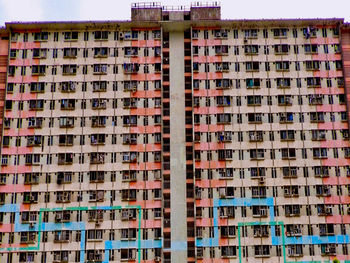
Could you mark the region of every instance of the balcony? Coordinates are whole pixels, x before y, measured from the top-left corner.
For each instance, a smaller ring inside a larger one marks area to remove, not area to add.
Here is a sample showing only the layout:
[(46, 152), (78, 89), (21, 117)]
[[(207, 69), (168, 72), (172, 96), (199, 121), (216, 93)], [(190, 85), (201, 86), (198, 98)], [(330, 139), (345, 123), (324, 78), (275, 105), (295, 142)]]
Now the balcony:
[[(228, 131), (226, 132), (218, 132), (217, 134), (217, 138), (218, 142), (231, 142), (232, 140), (232, 132)], [(200, 141), (200, 137), (199, 140), (197, 141)]]
[(293, 103), (292, 104), (293, 100), (293, 99), (291, 95), (278, 95), (278, 105), (281, 106), (291, 106)]
[(64, 32), (64, 41), (70, 42), (68, 41), (77, 41), (78, 39), (79, 33), (76, 31), (71, 31), (67, 32)]
[(104, 182), (105, 178), (105, 171), (90, 171), (89, 174), (89, 179), (90, 183), (100, 183)]
[(137, 134), (123, 134), (123, 144), (137, 144)]
[(289, 78), (277, 78), (277, 82), (276, 82), (278, 90), (279, 89), (287, 89), (291, 87), (291, 79)]
[(314, 54), (318, 54), (318, 45), (316, 44), (308, 44), (304, 45), (304, 50), (305, 54), (310, 54), (310, 55)]
[(28, 136), (27, 139), (27, 145), (28, 147), (32, 147), (41, 146), (42, 142), (42, 138), (43, 139), (41, 135), (36, 135), (34, 136)]
[(245, 45), (244, 48), (245, 55), (258, 55), (259, 53), (259, 46), (257, 45)]
[(55, 214), (55, 222), (57, 223), (61, 223), (70, 222), (71, 218), (71, 211), (70, 211), (64, 210), (66, 211), (56, 211)]
[(250, 149), (250, 159), (253, 160), (264, 160), (264, 149)]
[(305, 61), (305, 67), (307, 71), (316, 71), (320, 70), (320, 62), (318, 61)]
[(71, 234), (70, 231), (66, 230), (61, 230), (63, 231), (55, 231), (54, 238), (54, 242), (61, 243), (65, 243), (69, 242), (71, 238)]
[(273, 32), (274, 38), (281, 39), (287, 38), (288, 36), (288, 30), (290, 29), (284, 28), (277, 28), (273, 29)]
[(97, 152), (93, 152), (91, 153), (90, 154), (90, 164), (104, 164), (105, 160), (105, 153)]
[(106, 125), (106, 120), (107, 120), (106, 116), (93, 116), (91, 120), (91, 127), (105, 127)]
[(285, 113), (280, 113), (279, 116), (279, 122), (282, 123), (293, 123), (293, 113), (289, 112)]
[(132, 163), (137, 162), (137, 158), (138, 156), (137, 152), (127, 152), (123, 153), (122, 157), (122, 161), (126, 163)]
[(124, 98), (123, 101), (123, 107), (126, 108), (137, 108), (137, 98)]
[(231, 117), (232, 119), (231, 114), (225, 113), (227, 114), (217, 114), (217, 124), (230, 124), (232, 120), (231, 121)]
[(308, 77), (306, 80), (308, 88), (320, 88), (321, 86), (321, 78), (319, 77)]
[(124, 73), (127, 74), (134, 74), (138, 73), (140, 67), (138, 63), (124, 63), (123, 65)]
[(125, 92), (129, 91), (136, 92), (138, 88), (138, 82), (136, 81), (124, 81), (124, 91), (127, 91)]
[(67, 58), (72, 59), (77, 57), (78, 49), (76, 48), (64, 48), (63, 53), (63, 58)]
[(58, 156), (58, 165), (68, 165), (73, 163), (73, 153), (59, 153)]
[(76, 91), (76, 83), (74, 82), (68, 81), (70, 82), (62, 82), (61, 85), (61, 92), (64, 93), (71, 93)]
[(274, 45), (275, 56), (276, 55), (285, 55), (289, 54), (290, 46), (286, 44), (278, 44)]
[(298, 197), (299, 195), (299, 190), (298, 186), (285, 186), (283, 187), (284, 191), (284, 197)]
[(218, 63), (215, 63), (215, 71), (218, 72), (228, 72), (229, 70), (229, 63), (227, 62), (222, 62)]
[(269, 226), (267, 225), (255, 225), (257, 226), (253, 226), (253, 235), (256, 239), (257, 238), (269, 237)]
[(295, 217), (300, 216), (300, 205), (285, 205), (285, 216), (288, 217)]
[(261, 218), (262, 217), (267, 217), (268, 215), (268, 207), (266, 206), (252, 206), (252, 216), (255, 217)]
[(228, 45), (219, 45), (221, 46), (216, 46), (214, 47), (215, 51), (215, 55), (220, 55), (220, 56), (224, 55), (228, 55)]
[(323, 103), (323, 96), (321, 95), (309, 95), (308, 97), (309, 105), (322, 105)]
[(263, 140), (263, 132), (261, 131), (249, 131), (248, 136), (249, 134), (249, 141), (252, 142), (262, 142)]
[(138, 56), (138, 47), (125, 47), (124, 50), (124, 56), (127, 57)]
[(262, 113), (248, 113), (248, 123), (253, 124), (258, 124), (262, 123), (262, 117), (263, 117)]
[(29, 100), (29, 110), (43, 110), (44, 106), (44, 100)]
[(77, 71), (77, 65), (63, 65), (62, 72), (63, 75), (67, 76), (72, 75), (76, 75)]
[(132, 115), (130, 116), (123, 116), (123, 126), (136, 126), (137, 124), (137, 116)]
[(75, 108), (75, 100), (73, 99), (62, 99), (60, 105), (61, 110), (74, 110)]
[(94, 81), (93, 84), (93, 92), (105, 92), (107, 89), (107, 81)]
[(283, 141), (294, 141), (295, 139), (295, 131), (293, 130), (281, 130), (280, 133), (280, 140)]
[(288, 61), (277, 61), (279, 62), (275, 62), (276, 70), (278, 72), (286, 72), (290, 70), (290, 62)]
[[(219, 89), (228, 89), (232, 87), (232, 80), (230, 79), (217, 79), (215, 80), (216, 86), (216, 88)], [(199, 82), (198, 85), (199, 87)], [(195, 89), (195, 84), (194, 87)]]
[(59, 122), (60, 129), (61, 128), (73, 128), (74, 126), (74, 117), (60, 117)]
[(312, 130), (311, 132), (312, 136), (312, 140), (315, 141), (322, 141), (326, 140), (326, 131), (324, 130)]
[(33, 58), (41, 59), (45, 59), (47, 56), (47, 49), (45, 48), (34, 48), (33, 51)]
[(231, 97), (229, 96), (217, 96), (216, 99), (216, 103), (218, 107), (226, 107), (231, 106)]
[(247, 105), (250, 106), (261, 106), (262, 97), (259, 95), (254, 95), (252, 96), (247, 96)]
[(92, 109), (97, 110), (107, 109), (106, 108), (107, 100), (105, 99), (101, 99), (95, 98), (91, 100), (92, 108)]
[(59, 145), (62, 146), (72, 146), (74, 142), (74, 137), (73, 135), (69, 135), (65, 134), (63, 135), (59, 135)]
[(95, 48), (94, 49), (94, 58), (107, 58), (108, 56), (108, 48), (106, 47), (97, 47)]
[(260, 63), (258, 62), (248, 62), (244, 63), (246, 64), (246, 72), (257, 72), (259, 71), (259, 67)]
[(284, 178), (295, 178), (297, 177), (297, 173), (298, 171), (297, 167), (283, 167), (281, 168), (282, 170), (282, 174)]
[(106, 64), (94, 64), (93, 67), (93, 74), (96, 75), (106, 75), (107, 73), (108, 65)]
[(259, 89), (260, 87), (260, 79), (259, 79), (253, 78), (255, 79), (246, 79), (246, 88), (249, 89)]

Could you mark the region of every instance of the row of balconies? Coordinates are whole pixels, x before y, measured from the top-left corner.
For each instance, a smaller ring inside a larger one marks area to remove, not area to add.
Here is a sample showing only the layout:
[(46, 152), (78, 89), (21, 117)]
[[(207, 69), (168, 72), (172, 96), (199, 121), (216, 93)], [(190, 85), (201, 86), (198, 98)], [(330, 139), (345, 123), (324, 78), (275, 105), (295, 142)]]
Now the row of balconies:
[[(240, 168), (238, 172), (233, 168), (220, 168), (216, 170), (211, 170), (211, 176), (220, 179), (233, 179), (243, 175), (245, 170)], [(108, 180), (112, 182), (116, 180), (116, 173), (112, 174), (110, 178), (107, 179), (107, 172), (103, 170), (98, 171), (90, 171), (87, 176), (90, 183), (96, 183), (108, 181)], [(57, 184), (68, 184), (74, 182), (78, 182), (76, 173), (72, 171), (56, 172)], [(298, 178), (298, 168), (292, 166), (290, 167), (280, 167), (281, 172), (277, 176), (277, 170), (275, 170), (276, 178)], [(37, 172), (33, 172), (31, 173), (24, 173), (24, 184), (38, 184), (39, 182), (44, 183), (42, 178), (44, 174)], [(265, 179), (267, 175), (267, 168), (261, 167), (251, 167), (248, 171), (248, 173), (252, 179)], [(140, 174), (134, 170), (121, 170), (121, 182), (136, 181), (138, 177), (140, 180)], [(328, 177), (332, 171), (331, 167), (325, 166), (313, 166), (312, 169), (314, 177)], [(9, 174), (0, 174), (0, 184), (5, 186), (8, 177), (11, 183)], [(204, 179), (203, 176), (204, 170), (199, 169), (195, 169), (195, 178), (198, 180)], [(162, 176), (161, 175), (160, 170), (154, 170), (152, 179), (155, 180), (160, 180)], [(344, 168), (345, 172), (344, 176), (350, 176), (350, 168), (346, 165)], [(291, 189), (293, 190), (287, 190), (292, 193), (297, 190)], [(323, 194), (322, 189), (318, 193)], [(337, 173), (340, 175), (340, 169)]]
[[(268, 245), (255, 245), (250, 249), (254, 251), (251, 252), (247, 258), (253, 257), (258, 258), (262, 258), (281, 257), (275, 254), (271, 254), (272, 252), (272, 246)], [(305, 254), (306, 256), (304, 245), (298, 244), (292, 245), (286, 245), (287, 254), (286, 256), (294, 258), (295, 257), (303, 257)], [(221, 246), (219, 256), (224, 259), (235, 258), (237, 257), (237, 246)], [(337, 245), (332, 243), (324, 244), (320, 245), (320, 256), (333, 256), (337, 254)], [(205, 250), (201, 247), (197, 247), (196, 255), (197, 259), (208, 258), (207, 256), (213, 257), (211, 253), (211, 255), (204, 256)], [(243, 245), (242, 249), (248, 254), (249, 247)], [(314, 256), (314, 251), (313, 254), (309, 254)]]
[[(75, 47), (68, 47), (70, 48), (57, 49), (49, 48), (51, 49), (45, 48), (34, 48), (32, 51), (32, 59), (47, 59), (52, 50), (52, 58), (58, 59), (58, 52), (62, 52), (62, 57), (72, 59), (79, 57), (84, 57), (84, 58), (88, 57), (89, 49), (86, 48), (82, 49)], [(95, 47), (90, 49), (92, 49), (94, 58), (106, 58), (109, 56), (118, 57), (119, 50), (118, 48), (100, 47)], [(140, 48), (138, 47), (123, 47), (122, 50), (124, 50), (124, 57), (135, 57), (139, 56), (139, 52)], [(14, 59), (18, 58), (19, 49), (10, 49), (10, 59)], [(161, 47), (154, 47), (154, 57), (159, 57), (161, 53)], [(22, 59), (27, 58), (28, 54), (28, 49), (24, 49), (26, 50), (22, 50)], [(145, 48), (144, 56), (149, 56), (149, 50)], [(79, 54), (81, 49), (83, 54)]]
[[(240, 88), (240, 84), (241, 80), (245, 82), (247, 89), (259, 89), (262, 85), (264, 79), (254, 78), (248, 78), (246, 79), (239, 79), (235, 81), (236, 88)], [(321, 86), (322, 78), (318, 77), (305, 77), (305, 83), (302, 83), (302, 79), (297, 79), (298, 85), (300, 87), (305, 84), (309, 88), (320, 88)], [(64, 93), (75, 92), (78, 87), (79, 82), (69, 81), (64, 81), (62, 82), (57, 82), (60, 86), (60, 91)], [(223, 78), (225, 79), (218, 79), (214, 80), (216, 89), (229, 89), (233, 87), (233, 79)], [(42, 82), (33, 82), (28, 84), (30, 88), (30, 93), (45, 93), (45, 87), (50, 83)], [(273, 79), (276, 83), (276, 87), (280, 89), (290, 88), (292, 84), (293, 79), (289, 78), (277, 78)], [(92, 81), (92, 92), (103, 92), (107, 91), (108, 83), (110, 82), (104, 81)], [(137, 91), (139, 87), (139, 81), (131, 81), (126, 80), (121, 82), (124, 89), (124, 91)], [(7, 93), (13, 93), (16, 88), (17, 84), (13, 83), (7, 83)], [(161, 90), (161, 80), (154, 80), (154, 90)], [(195, 79), (193, 81), (193, 89), (199, 89), (200, 87), (201, 80)], [(338, 87), (344, 87), (344, 78), (336, 78), (336, 82)], [(271, 88), (271, 79), (266, 79), (266, 86)], [(21, 92), (25, 92), (25, 84), (21, 84)], [(113, 89), (117, 89), (118, 81), (113, 84)], [(206, 85), (210, 87), (210, 81), (205, 81)], [(86, 86), (82, 91), (87, 89), (87, 84)]]
[[(91, 66), (93, 69), (93, 74), (100, 75), (107, 75), (109, 67), (113, 66), (113, 74), (117, 74), (119, 65), (113, 64), (114, 65), (102, 64), (95, 64), (91, 65), (82, 65), (83, 69), (83, 74), (86, 75), (88, 70), (88, 66)], [(67, 76), (77, 75), (78, 71), (79, 65), (73, 64), (66, 64), (61, 66), (62, 68), (62, 75)], [(31, 76), (44, 76), (47, 74), (46, 69), (50, 66), (46, 65), (30, 65), (31, 71)], [(125, 74), (129, 74), (138, 73), (140, 68), (140, 64), (136, 63), (124, 63), (122, 66)], [(15, 76), (16, 72), (17, 66), (10, 65), (8, 68), (8, 76)], [(154, 73), (161, 73), (161, 63), (154, 63)], [(145, 69), (144, 73), (149, 73), (149, 66), (145, 64)], [(57, 66), (53, 66), (56, 73), (51, 73), (56, 76), (57, 70)], [(22, 66), (22, 73), (24, 72)]]
[[(53, 194), (56, 196), (55, 203), (68, 203), (73, 202), (74, 192), (70, 191), (57, 191)], [(102, 190), (90, 190), (87, 192), (88, 196), (88, 202), (105, 202), (105, 192), (109, 192)], [(137, 197), (138, 189), (123, 189), (119, 191), (121, 200), (122, 201), (135, 201)], [(23, 197), (22, 204), (34, 204), (39, 202), (39, 197), (41, 194), (41, 192), (24, 192)], [(161, 199), (162, 195), (161, 189), (153, 189), (153, 199), (157, 200)], [(6, 197), (6, 193), (0, 193), (0, 203), (2, 206), (5, 202)], [(83, 200), (82, 192), (77, 193), (76, 200), (81, 203)], [(44, 192), (45, 200), (49, 200), (50, 192)]]
[[(262, 45), (250, 45), (246, 44), (242, 46), (218, 45), (210, 47), (214, 49), (215, 55), (229, 55), (229, 50), (232, 46), (234, 49), (233, 55), (239, 55), (239, 48), (242, 47), (245, 55), (259, 55), (259, 49), (263, 47), (264, 49), (264, 54), (268, 56), (270, 47), (274, 50), (274, 55), (287, 55), (290, 53), (291, 45), (287, 44)], [(304, 51), (304, 54), (314, 55), (319, 53), (319, 45), (315, 44), (305, 44), (303, 45), (292, 45), (294, 49), (294, 54), (299, 54), (299, 47), (303, 47)], [(339, 44), (335, 44), (333, 48), (335, 54), (340, 54), (341, 50)], [(199, 55), (200, 46), (193, 46), (193, 56)], [(209, 55), (209, 47), (204, 47), (204, 55), (207, 56)], [(328, 54), (328, 45), (327, 49), (323, 51)]]
[[(260, 225), (254, 225), (250, 227), (253, 233), (253, 237), (258, 238), (266, 238), (270, 236), (270, 226), (262, 224)], [(220, 226), (219, 228), (220, 238), (237, 238), (237, 226)], [(285, 227), (287, 236), (302, 236), (303, 225), (297, 224), (286, 224)], [(334, 224), (320, 224), (315, 227), (319, 229), (319, 236), (330, 236), (335, 234), (334, 228)], [(202, 227), (196, 227), (196, 238), (204, 238), (204, 232), (206, 232), (206, 228)], [(220, 214), (222, 211), (220, 209)], [(226, 217), (226, 215), (222, 217)], [(313, 226), (314, 225), (308, 225)]]
[[(276, 187), (273, 190), (277, 196), (280, 188), (281, 189), (284, 197), (288, 198), (292, 197), (307, 196), (307, 195), (303, 195), (300, 191), (301, 186), (295, 185), (286, 185), (288, 186)], [(313, 185), (313, 191), (308, 190), (308, 195), (315, 195), (317, 197), (326, 197), (331, 195), (332, 185)], [(262, 185), (257, 186), (250, 186), (251, 192), (251, 198), (265, 198), (270, 195), (267, 194), (269, 187)], [(238, 195), (235, 196), (236, 187), (226, 187), (224, 188), (219, 188), (219, 194), (220, 198), (234, 198)], [(207, 191), (203, 188), (195, 187), (195, 198), (200, 199), (205, 198), (205, 194), (201, 194)]]
[[(89, 41), (89, 36), (93, 36), (94, 41), (104, 41), (113, 40), (109, 37), (112, 33), (114, 41), (118, 40), (122, 41), (133, 40), (140, 40), (141, 33), (139, 36), (139, 31), (132, 30), (120, 31), (108, 31), (104, 30), (102, 31), (99, 30), (95, 31), (60, 31), (50, 32), (44, 31), (33, 33), (33, 38), (27, 33), (23, 33), (13, 32), (11, 35), (11, 42), (26, 42), (30, 41), (39, 42), (46, 42), (51, 41), (55, 42), (60, 41), (60, 36), (63, 35), (63, 41), (68, 42), (85, 41)], [(154, 40), (161, 40), (161, 30), (159, 29), (154, 30), (142, 31), (143, 32), (147, 32), (147, 40), (150, 34)]]
[[(251, 95), (245, 96), (246, 100), (246, 106), (261, 106), (264, 100), (267, 99), (267, 105), (276, 105), (275, 99), (277, 98), (277, 106), (292, 106), (294, 101), (295, 103), (297, 99), (298, 105), (303, 105), (303, 99), (306, 98), (309, 105), (323, 105), (324, 95), (316, 94), (318, 95), (313, 94), (309, 95), (299, 95), (301, 96), (293, 95), (281, 95), (273, 96)], [(216, 102), (215, 106), (220, 107), (230, 107), (233, 103), (233, 98), (235, 97), (230, 96), (217, 96), (213, 98)], [(205, 106), (210, 106), (210, 102), (211, 102), (210, 98), (194, 97), (193, 100), (193, 106), (195, 107), (204, 106), (204, 100), (205, 98)], [(339, 99), (339, 104), (343, 105), (346, 102), (344, 94), (336, 95)], [(236, 97), (236, 102), (237, 106), (242, 106), (242, 97)], [(203, 101), (202, 106), (201, 101)]]
[[(197, 162), (207, 160), (231, 161), (239, 155), (239, 158), (243, 160), (246, 152), (250, 153), (248, 158), (252, 161), (256, 161), (269, 159), (264, 153), (268, 150), (261, 148), (255, 149), (239, 150), (237, 155), (234, 150), (230, 149), (203, 152), (197, 149), (194, 153), (194, 160)], [(320, 147), (318, 148), (305, 149), (287, 148), (275, 149), (269, 150), (270, 154), (269, 155), (270, 159), (293, 160), (297, 159), (297, 153), (301, 155), (299, 157), (306, 158), (308, 152), (311, 151), (312, 157), (315, 159), (328, 159), (328, 149)], [(93, 152), (89, 153), (81, 154), (79, 158), (83, 158), (84, 155), (88, 154), (89, 156), (90, 164), (105, 164), (107, 153), (103, 152)], [(72, 165), (76, 154), (70, 153), (57, 153), (57, 165)], [(31, 154), (25, 154), (25, 165), (42, 165), (43, 155), (38, 153), (36, 154), (29, 153)], [(139, 152), (125, 152), (120, 153), (122, 162), (129, 163), (139, 162), (138, 158)], [(1, 161), (1, 166), (6, 166), (10, 163), (11, 155), (3, 154)], [(161, 152), (155, 151), (153, 154), (153, 158), (152, 162), (161, 162)], [(343, 158), (350, 158), (350, 148), (343, 148)], [(116, 162), (117, 157), (117, 153), (111, 153), (111, 158), (112, 162)], [(339, 158), (339, 150), (333, 152), (334, 158)], [(281, 153), (276, 157), (276, 150)], [(52, 163), (52, 156), (50, 156), (50, 163)], [(79, 159), (82, 164), (85, 161)], [(143, 153), (144, 156), (149, 153)], [(206, 156), (206, 158), (202, 157)]]
[[(266, 82), (266, 87), (271, 89), (271, 80), (274, 80), (278, 89), (284, 89), (291, 88), (293, 79), (288, 77), (288, 78), (263, 79), (258, 78), (236, 79), (235, 85), (237, 89), (241, 88), (241, 80), (245, 82), (247, 89), (260, 89), (264, 79)], [(298, 88), (305, 85), (309, 88), (320, 88), (321, 84), (322, 78), (318, 77), (306, 77), (304, 83), (301, 81), (304, 79), (296, 79)], [(225, 79), (218, 79), (214, 80), (216, 89), (229, 89), (233, 87), (233, 79), (223, 78)], [(193, 89), (199, 89), (200, 87), (201, 80), (197, 79), (193, 79)], [(336, 81), (338, 87), (344, 87), (344, 78), (337, 78)], [(210, 89), (210, 79), (205, 82), (206, 89)], [(331, 85), (331, 81), (329, 84)]]
[[(326, 112), (310, 112), (306, 114), (310, 116), (309, 122), (314, 123), (322, 123), (326, 121), (327, 116), (328, 114), (330, 118), (329, 122), (330, 121), (335, 122), (335, 113), (330, 114)], [(289, 112), (283, 112), (279, 113), (268, 113), (268, 122), (273, 124), (273, 117), (277, 115), (279, 118), (279, 123), (294, 123), (294, 116), (297, 113)], [(233, 118), (234, 114), (228, 113), (221, 113), (210, 116), (216, 119), (216, 124), (233, 124)], [(247, 121), (250, 124), (258, 124), (263, 123), (264, 113), (246, 113)], [(201, 114), (194, 114), (194, 125), (204, 123), (200, 118), (207, 115)], [(347, 122), (347, 112), (337, 112), (341, 119), (338, 121)], [(299, 123), (305, 123), (304, 113), (299, 113)], [(241, 114), (235, 114), (237, 117), (237, 123), (239, 124), (243, 122), (242, 117), (244, 116)], [(214, 122), (210, 124), (215, 124)]]
[[(235, 151), (231, 149), (227, 149), (223, 150), (219, 150), (207, 151), (204, 154), (203, 151), (197, 150), (194, 153), (194, 157), (195, 161), (210, 160), (228, 161), (232, 161)], [(270, 159), (276, 159), (276, 150), (280, 151), (279, 157), (283, 160), (293, 160), (297, 159), (297, 153), (302, 153), (304, 159), (306, 159), (308, 149), (302, 149), (302, 150), (294, 148), (283, 148), (279, 149), (274, 149), (270, 150)], [(264, 160), (269, 158), (265, 156), (266, 149), (259, 148), (261, 149), (251, 149), (245, 150), (249, 153), (250, 161), (259, 160)], [(328, 159), (328, 148), (318, 147), (320, 148), (311, 148), (310, 150), (314, 159)], [(350, 148), (343, 148), (343, 154), (344, 158), (350, 158)], [(239, 150), (241, 151), (239, 154), (241, 159), (244, 159), (244, 150)], [(339, 153), (334, 154), (334, 158), (339, 158)], [(213, 153), (216, 153), (217, 151), (216, 158), (214, 157)], [(202, 155), (208, 157), (206, 158), (202, 158)], [(234, 155), (237, 157), (237, 154)]]
[[(106, 142), (106, 137), (108, 137), (108, 134), (100, 133), (98, 134), (87, 134), (83, 135), (84, 137), (79, 136), (80, 140), (84, 140), (85, 136), (89, 136), (91, 145), (104, 145)], [(49, 136), (36, 135), (27, 136), (27, 142), (26, 147), (40, 147), (44, 145), (44, 139)], [(73, 134), (63, 134), (58, 136), (58, 146), (74, 146), (74, 139), (78, 136)], [(138, 134), (120, 134), (122, 137), (122, 143), (129, 145), (136, 145), (138, 142)], [(11, 141), (12, 137), (10, 136), (3, 136), (3, 142), (2, 147), (8, 147), (11, 145)], [(161, 133), (155, 133), (152, 137), (154, 136), (153, 143), (161, 143)], [(115, 134), (112, 137), (112, 144), (116, 144), (117, 140)], [(49, 140), (53, 145), (55, 136), (51, 136)], [(18, 140), (17, 141), (18, 144)]]
[[(244, 63), (246, 72), (260, 72), (260, 65), (263, 64), (265, 65), (265, 71), (270, 71), (270, 63), (274, 63), (276, 72), (287, 72), (291, 70), (290, 64), (295, 63), (295, 70), (300, 72), (300, 62), (303, 62), (306, 71), (316, 71), (321, 70), (322, 61), (313, 60), (311, 61), (299, 61), (295, 62), (289, 61), (280, 61), (270, 62), (272, 61), (266, 62), (267, 61), (262, 62), (258, 61), (238, 62), (214, 62), (215, 72), (227, 72), (231, 71), (240, 72), (240, 64)], [(193, 62), (193, 66), (192, 70), (196, 73), (202, 71), (200, 68), (200, 64), (203, 64), (205, 71), (209, 73), (210, 69), (209, 63), (205, 63)], [(342, 60), (333, 61), (336, 70), (342, 70)], [(324, 62), (325, 64), (324, 70), (330, 70), (330, 62)], [(230, 69), (231, 64), (235, 65), (235, 69)]]
[[(275, 28), (271, 28), (259, 29), (225, 29), (226, 28), (219, 29), (215, 29), (211, 30), (211, 35), (216, 39), (225, 39), (232, 38), (237, 39), (240, 37), (239, 32), (243, 32), (244, 40), (253, 39), (258, 39), (259, 35), (265, 39), (269, 37), (269, 31), (273, 36), (273, 38), (278, 39), (285, 39), (289, 37), (298, 38), (298, 35), (307, 39), (310, 38), (321, 37), (318, 33), (321, 29), (311, 27), (301, 28)], [(206, 29), (202, 30), (196, 29), (192, 29), (192, 39), (196, 39), (201, 38), (208, 39), (210, 30)], [(331, 29), (322, 28), (322, 37), (326, 37), (331, 32), (330, 36), (335, 37), (339, 37), (339, 27), (329, 28)], [(288, 33), (291, 32), (292, 34)]]
[[(72, 93), (76, 92), (79, 83), (72, 81), (65, 81), (61, 82), (58, 82), (60, 91), (63, 93)], [(45, 93), (45, 87), (50, 83), (44, 82), (33, 82), (29, 83), (30, 93)], [(92, 84), (92, 92), (106, 92), (108, 87), (109, 82), (105, 81), (94, 81), (90, 84)], [(137, 91), (139, 85), (139, 81), (130, 81), (126, 80), (122, 81), (124, 89), (124, 91), (133, 91), (133, 92)], [(16, 85), (15, 83), (7, 83), (7, 93), (13, 93), (15, 89)], [(154, 80), (154, 90), (161, 90), (161, 80)], [(82, 91), (87, 89), (88, 82), (83, 82), (81, 86), (85, 86)], [(113, 84), (113, 90), (117, 89), (117, 82)], [(21, 92), (25, 92), (23, 88)], [(25, 85), (24, 83), (22, 87)]]
[[(93, 250), (89, 249), (91, 250), (86, 250), (86, 258), (84, 262), (91, 263), (99, 262), (103, 262), (105, 254), (104, 250)], [(53, 255), (52, 262), (55, 263), (65, 263), (72, 262), (74, 259), (70, 256), (73, 251), (53, 251)], [(136, 253), (137, 255), (136, 249), (121, 249), (120, 256), (120, 261), (124, 262), (131, 261), (136, 261)], [(36, 262), (40, 258), (36, 252), (20, 252), (18, 257), (19, 262), (25, 262), (27, 263), (32, 262)], [(160, 262), (161, 258), (160, 256), (154, 257), (155, 262)], [(70, 242), (66, 240), (61, 241), (56, 239), (55, 242)], [(80, 251), (76, 251), (76, 256), (79, 252), (80, 255)], [(23, 242), (26, 243), (28, 242)]]
[[(333, 215), (333, 205), (327, 204), (302, 205), (298, 204), (287, 204), (279, 206), (274, 206), (274, 211), (278, 211), (282, 207), (283, 214), (279, 213), (279, 216), (292, 217), (298, 217), (306, 215), (311, 216), (329, 216)], [(269, 216), (270, 207), (266, 205), (254, 205), (250, 207), (241, 206), (243, 207), (222, 206), (214, 209), (219, 209), (218, 213), (220, 218), (236, 218), (236, 210), (241, 211), (237, 218), (246, 217), (261, 218), (265, 218)], [(196, 207), (196, 215), (195, 217), (199, 219), (208, 217), (203, 212), (213, 208), (207, 207)], [(219, 195), (220, 199), (234, 198), (234, 196)], [(345, 208), (345, 204), (339, 209)], [(247, 216), (247, 210), (251, 212)], [(323, 228), (322, 231), (326, 231), (328, 230)], [(322, 233), (325, 235), (327, 232)]]

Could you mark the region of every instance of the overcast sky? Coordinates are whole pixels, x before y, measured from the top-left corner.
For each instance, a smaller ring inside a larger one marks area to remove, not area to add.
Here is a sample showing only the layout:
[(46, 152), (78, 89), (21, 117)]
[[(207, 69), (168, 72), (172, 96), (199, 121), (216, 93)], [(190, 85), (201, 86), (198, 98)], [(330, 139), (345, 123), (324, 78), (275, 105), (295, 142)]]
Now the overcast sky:
[[(4, 25), (5, 22), (16, 21), (46, 21), (99, 20), (130, 20), (130, 5), (136, 0), (0, 0), (0, 25)], [(266, 18), (345, 18), (345, 21), (350, 22), (350, 0), (221, 0), (222, 19), (243, 19)], [(160, 2), (164, 5), (188, 5), (194, 1), (184, 0), (164, 0)], [(144, 2), (155, 2), (153, 1), (141, 0)]]

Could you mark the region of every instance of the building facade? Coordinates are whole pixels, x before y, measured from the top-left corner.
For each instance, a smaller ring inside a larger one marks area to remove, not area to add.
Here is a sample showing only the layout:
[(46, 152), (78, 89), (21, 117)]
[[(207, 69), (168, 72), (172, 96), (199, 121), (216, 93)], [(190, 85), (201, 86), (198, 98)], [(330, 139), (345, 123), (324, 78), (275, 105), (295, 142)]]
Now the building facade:
[(131, 21), (8, 23), (0, 31), (0, 111), (1, 115), (0, 224), (0, 262), (240, 262), (330, 262), (336, 258), (342, 262), (350, 262), (350, 154), (349, 131), (350, 73), (350, 26), (340, 19), (242, 20), (220, 20), (220, 5), (196, 3), (189, 8), (166, 8), (157, 3), (132, 4)]

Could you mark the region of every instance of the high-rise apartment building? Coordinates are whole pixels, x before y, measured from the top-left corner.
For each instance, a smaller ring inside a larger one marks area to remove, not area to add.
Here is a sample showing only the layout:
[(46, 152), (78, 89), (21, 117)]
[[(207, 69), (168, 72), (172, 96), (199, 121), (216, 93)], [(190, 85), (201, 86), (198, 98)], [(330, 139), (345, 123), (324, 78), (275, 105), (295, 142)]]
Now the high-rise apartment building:
[(237, 20), (220, 20), (220, 5), (196, 3), (189, 8), (168, 8), (156, 3), (132, 4), (132, 21), (57, 22), (8, 23), (0, 31), (0, 112), (1, 116), (0, 223), (0, 261), (12, 263), (23, 262), (143, 262), (255, 263), (330, 262), (336, 258), (342, 262), (350, 262), (350, 153), (349, 130), (350, 82), (350, 25), (339, 19)]

